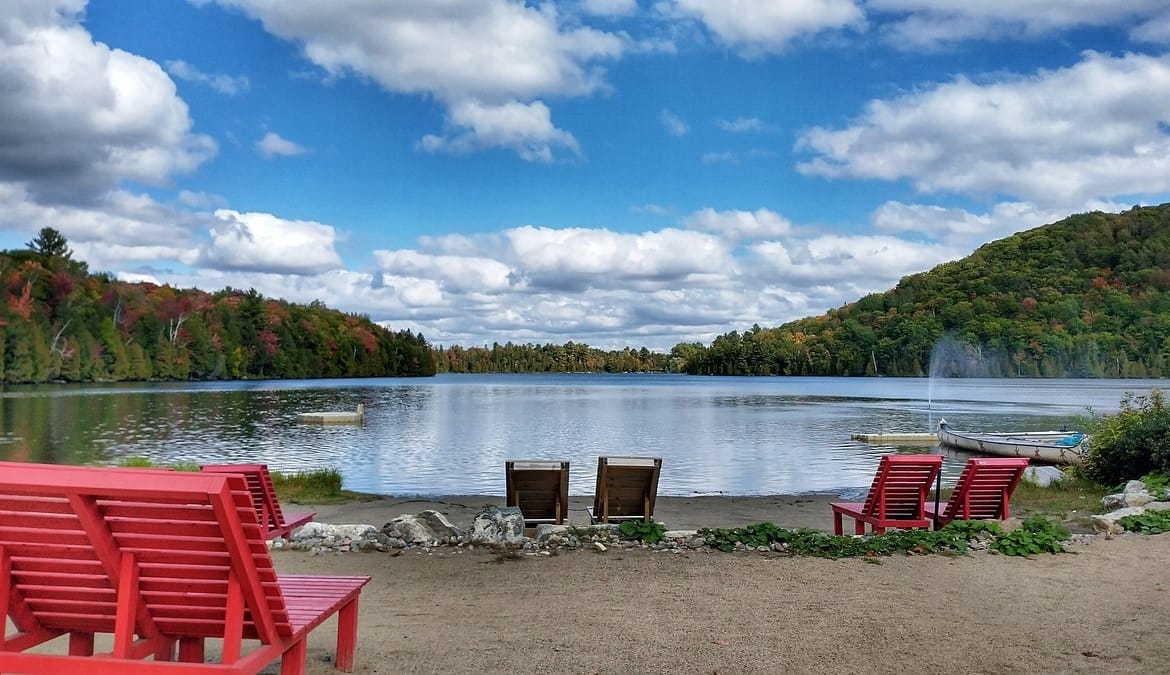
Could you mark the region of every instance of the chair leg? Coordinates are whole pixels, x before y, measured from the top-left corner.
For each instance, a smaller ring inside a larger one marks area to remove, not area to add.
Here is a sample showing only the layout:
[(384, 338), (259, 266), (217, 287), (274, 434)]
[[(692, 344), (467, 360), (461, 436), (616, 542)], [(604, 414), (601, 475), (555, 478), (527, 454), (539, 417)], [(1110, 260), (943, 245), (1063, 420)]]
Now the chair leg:
[(203, 638), (184, 637), (180, 638), (179, 647), (179, 661), (187, 663), (203, 663), (205, 660), (205, 653), (204, 649), (205, 641)]
[(94, 653), (94, 633), (76, 633), (69, 633), (68, 650), (69, 656), (92, 656)]
[(296, 642), (288, 647), (281, 657), (281, 675), (305, 675), (306, 669), (307, 646), (305, 636), (302, 635)]
[(335, 668), (342, 672), (352, 672), (354, 668), (358, 621), (358, 600), (356, 596), (352, 601), (340, 608), (338, 615), (337, 640), (335, 662)]
[(854, 524), (855, 535), (865, 535), (865, 524), (863, 521), (855, 519)]
[(843, 520), (841, 512), (837, 511), (833, 511), (834, 527), (834, 535), (843, 535)]

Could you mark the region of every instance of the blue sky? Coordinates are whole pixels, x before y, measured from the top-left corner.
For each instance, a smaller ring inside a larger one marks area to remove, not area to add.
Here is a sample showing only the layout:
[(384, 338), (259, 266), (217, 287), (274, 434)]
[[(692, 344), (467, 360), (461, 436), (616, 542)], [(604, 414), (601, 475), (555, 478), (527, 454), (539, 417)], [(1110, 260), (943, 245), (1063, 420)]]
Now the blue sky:
[(1088, 210), (1116, 211), (1170, 200), (1170, 4), (1164, 0), (982, 0), (578, 0), (540, 3), (505, 0), (151, 0), (7, 0), (0, 13), (0, 247), (19, 248), (45, 226), (58, 228), (89, 267), (128, 279), (215, 290), (231, 285), (298, 302), (318, 300), (399, 329), (421, 331), (434, 345), (577, 341), (605, 347), (659, 348), (822, 313), (1005, 236)]

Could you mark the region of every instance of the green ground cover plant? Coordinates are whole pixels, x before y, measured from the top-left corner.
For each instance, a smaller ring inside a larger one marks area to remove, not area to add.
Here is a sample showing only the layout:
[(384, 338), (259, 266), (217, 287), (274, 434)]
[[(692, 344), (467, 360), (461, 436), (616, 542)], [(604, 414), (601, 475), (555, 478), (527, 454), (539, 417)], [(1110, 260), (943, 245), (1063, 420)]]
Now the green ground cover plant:
[(624, 539), (641, 541), (651, 545), (660, 542), (666, 530), (665, 525), (658, 521), (627, 520), (622, 522), (619, 526), (619, 532)]
[(892, 530), (885, 533), (865, 536), (832, 535), (813, 529), (789, 530), (767, 522), (736, 528), (704, 528), (697, 531), (709, 546), (725, 552), (735, 551), (737, 543), (755, 549), (779, 543), (788, 554), (832, 558), (867, 556), (886, 556), (897, 554), (963, 553), (969, 550), (970, 541), (986, 537), (991, 539), (990, 548), (1002, 554), (1024, 556), (1044, 552), (1056, 553), (1064, 550), (1059, 542), (1069, 539), (1069, 533), (1058, 524), (1042, 518), (1031, 518), (1018, 530), (1006, 534), (995, 521), (954, 521), (938, 531), (912, 529), (908, 530)]

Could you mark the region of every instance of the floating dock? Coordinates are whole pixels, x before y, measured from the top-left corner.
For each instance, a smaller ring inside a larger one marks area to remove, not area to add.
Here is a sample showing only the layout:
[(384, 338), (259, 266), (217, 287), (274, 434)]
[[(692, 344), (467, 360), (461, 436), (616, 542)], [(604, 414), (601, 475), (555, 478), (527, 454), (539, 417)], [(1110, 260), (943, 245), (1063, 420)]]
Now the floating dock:
[(903, 432), (901, 433), (856, 433), (851, 435), (851, 440), (876, 443), (900, 443), (933, 444), (938, 442), (937, 434), (931, 433), (917, 433)]
[(358, 404), (356, 411), (319, 412), (301, 413), (298, 416), (298, 421), (308, 423), (330, 424), (347, 423), (361, 423), (364, 419), (364, 405)]

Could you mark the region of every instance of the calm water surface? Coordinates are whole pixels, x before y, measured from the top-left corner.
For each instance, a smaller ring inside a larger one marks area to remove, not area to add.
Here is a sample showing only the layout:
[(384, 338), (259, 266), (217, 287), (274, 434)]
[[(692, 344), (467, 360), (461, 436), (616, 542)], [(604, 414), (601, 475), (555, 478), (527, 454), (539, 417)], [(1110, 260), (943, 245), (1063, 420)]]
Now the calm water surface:
[[(903, 446), (855, 442), (851, 433), (928, 432), (942, 416), (960, 430), (1044, 430), (1077, 425), (1079, 417), (1116, 411), (1124, 393), (1146, 394), (1164, 380), (1080, 380), (860, 378), (714, 378), (673, 375), (451, 375), (422, 379), (121, 384), (8, 387), (0, 394), (0, 458), (59, 463), (104, 463), (138, 455), (159, 463), (265, 462), (278, 471), (329, 466), (339, 470), (348, 489), (392, 495), (503, 494), (505, 459), (570, 459), (572, 494), (593, 494), (597, 455), (652, 455), (664, 458), (659, 494), (792, 494), (848, 490), (868, 487), (878, 456), (889, 451), (938, 452), (932, 445)], [(367, 410), (363, 425), (310, 425), (297, 422), (299, 412), (353, 409), (361, 401)], [(944, 465), (944, 480), (953, 481), (967, 456), (951, 452)]]

